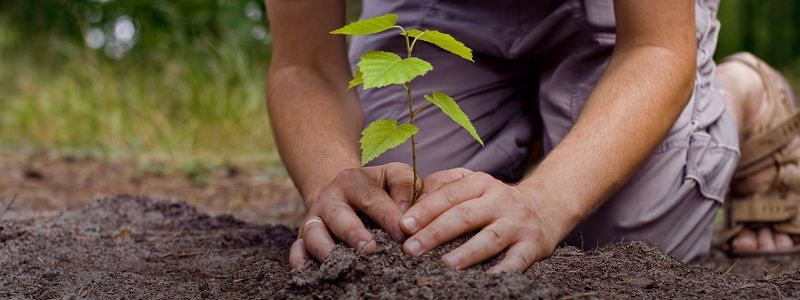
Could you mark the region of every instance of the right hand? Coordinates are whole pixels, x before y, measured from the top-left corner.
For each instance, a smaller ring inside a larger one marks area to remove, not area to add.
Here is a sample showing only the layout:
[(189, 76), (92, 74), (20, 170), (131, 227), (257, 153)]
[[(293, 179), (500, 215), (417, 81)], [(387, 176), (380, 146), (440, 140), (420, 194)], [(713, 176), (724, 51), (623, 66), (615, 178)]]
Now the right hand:
[[(308, 202), (308, 212), (303, 224), (299, 230), (299, 236), (290, 249), (289, 264), (294, 269), (302, 269), (306, 264), (309, 254), (321, 262), (330, 254), (335, 245), (331, 233), (361, 254), (370, 254), (378, 248), (372, 234), (366, 228), (355, 212), (361, 212), (374, 221), (396, 241), (401, 242), (407, 237), (400, 228), (400, 220), (404, 212), (410, 207), (413, 179), (412, 167), (402, 163), (390, 163), (380, 166), (346, 169), (340, 172), (324, 190)], [(416, 184), (420, 187), (419, 179)]]

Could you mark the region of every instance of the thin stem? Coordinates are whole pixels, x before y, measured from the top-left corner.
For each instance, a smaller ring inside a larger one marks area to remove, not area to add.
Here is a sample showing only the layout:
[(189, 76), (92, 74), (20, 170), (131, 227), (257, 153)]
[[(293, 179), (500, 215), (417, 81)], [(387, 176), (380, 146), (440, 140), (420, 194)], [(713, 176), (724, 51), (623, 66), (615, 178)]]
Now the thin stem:
[(408, 33), (402, 26), (396, 25), (394, 27), (399, 29), (404, 37), (405, 39), (407, 51), (407, 56), (410, 57), (411, 57), (411, 53), (413, 49), (409, 37)]
[[(412, 165), (412, 170), (413, 176), (412, 187), (411, 204), (413, 205), (416, 203), (418, 194), (416, 187), (416, 183), (418, 178), (416, 160), (416, 144), (415, 135), (412, 135), (411, 138)], [(407, 99), (409, 111), (409, 124), (414, 125), (415, 112), (413, 109), (412, 95), (411, 82), (409, 82), (404, 85), (406, 87)]]
[(427, 32), (425, 31), (424, 31), (416, 37), (414, 39), (411, 43), (409, 49), (409, 58), (410, 56), (410, 52), (412, 52), (415, 45), (417, 41), (418, 40)]
[(416, 114), (420, 113), (421, 110), (425, 108), (431, 104), (431, 102), (425, 102), (424, 104), (419, 107), (415, 110), (414, 111), (415, 116)]
[[(413, 180), (412, 187), (411, 204), (413, 205), (417, 202), (418, 194), (416, 184), (418, 177), (416, 162), (416, 142), (415, 137), (413, 134), (411, 138), (412, 166)], [(406, 90), (409, 113), (409, 124), (414, 126), (414, 119), (416, 112), (413, 108), (411, 81), (410, 81), (402, 85)], [(394, 26), (401, 31), (405, 39), (407, 51), (407, 57), (412, 57), (413, 46), (420, 36), (414, 39), (413, 43), (411, 42), (407, 31), (401, 26)]]

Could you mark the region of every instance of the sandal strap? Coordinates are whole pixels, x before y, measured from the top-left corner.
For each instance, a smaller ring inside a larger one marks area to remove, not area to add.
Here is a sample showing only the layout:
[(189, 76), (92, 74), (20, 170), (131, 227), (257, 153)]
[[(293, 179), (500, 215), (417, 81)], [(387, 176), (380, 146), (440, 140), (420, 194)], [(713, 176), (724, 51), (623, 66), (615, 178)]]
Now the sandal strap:
[(764, 132), (750, 139), (741, 146), (741, 157), (738, 169), (746, 169), (763, 159), (774, 153), (800, 134), (800, 110), (790, 117), (771, 129)]
[(773, 194), (774, 195), (763, 196), (755, 195), (748, 199), (737, 200), (731, 201), (730, 206), (731, 221), (735, 223), (746, 222), (784, 222), (794, 219), (798, 213), (798, 201), (789, 201), (766, 198), (771, 197), (781, 198), (781, 195)]
[[(761, 132), (744, 142), (741, 148), (741, 155), (738, 170), (745, 170), (751, 167), (763, 159), (774, 153), (789, 142), (800, 133), (800, 111), (797, 111), (789, 117), (770, 129)], [(790, 109), (795, 105), (791, 103), (786, 90), (780, 84), (776, 84), (775, 79), (769, 74), (768, 65), (758, 58), (749, 53), (741, 52), (725, 58), (724, 61), (737, 61), (753, 69), (760, 76), (767, 95), (768, 101), (782, 104), (784, 109)], [(779, 109), (774, 104), (772, 109)]]

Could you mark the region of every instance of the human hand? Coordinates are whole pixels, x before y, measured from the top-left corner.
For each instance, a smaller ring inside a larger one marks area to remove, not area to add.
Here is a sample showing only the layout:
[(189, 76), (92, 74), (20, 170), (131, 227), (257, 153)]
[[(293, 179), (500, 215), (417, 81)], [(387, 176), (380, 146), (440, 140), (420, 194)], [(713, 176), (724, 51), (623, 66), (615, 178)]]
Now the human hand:
[(558, 217), (558, 207), (548, 207), (536, 198), (536, 192), (529, 188), (508, 185), (485, 173), (458, 168), (438, 172), (426, 177), (418, 203), (406, 211), (401, 222), (401, 229), (410, 236), (403, 245), (404, 252), (410, 255), (418, 256), (461, 235), (480, 229), (478, 233), (465, 243), (442, 257), (445, 266), (457, 269), (464, 269), (492, 257), (503, 250), (508, 249), (502, 261), (487, 271), (494, 273), (526, 270), (533, 262), (549, 257), (559, 242), (572, 227)]
[(365, 227), (355, 212), (361, 212), (374, 221), (396, 241), (401, 242), (407, 237), (399, 227), (399, 222), (403, 213), (410, 206), (413, 177), (411, 166), (400, 163), (390, 163), (379, 166), (347, 169), (342, 171), (318, 196), (308, 201), (308, 211), (305, 221), (299, 231), (299, 236), (290, 249), (289, 264), (294, 269), (300, 269), (304, 267), (309, 254), (319, 260), (324, 260), (334, 248), (335, 244), (330, 232), (360, 253), (365, 254), (374, 252), (377, 246), (372, 235)]

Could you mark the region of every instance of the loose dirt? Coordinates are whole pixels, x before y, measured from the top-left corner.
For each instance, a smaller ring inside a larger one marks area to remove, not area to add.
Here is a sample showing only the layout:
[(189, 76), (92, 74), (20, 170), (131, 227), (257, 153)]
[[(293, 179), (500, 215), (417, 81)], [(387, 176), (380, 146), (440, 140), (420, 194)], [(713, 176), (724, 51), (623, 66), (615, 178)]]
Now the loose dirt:
[(242, 220), (255, 224), (278, 223), (296, 226), (302, 219), (305, 212), (299, 195), (280, 167), (241, 165), (225, 165), (213, 168), (198, 166), (190, 168), (184, 165), (171, 165), (157, 160), (137, 162), (130, 160), (109, 160), (70, 156), (57, 156), (39, 153), (35, 155), (0, 155), (0, 198), (17, 198), (14, 204), (17, 211), (26, 210), (36, 213), (61, 211), (80, 208), (98, 198), (114, 194), (140, 194), (161, 198), (179, 198), (202, 211), (212, 215), (231, 214)]
[[(418, 258), (409, 258), (379, 230), (375, 231), (380, 248), (379, 253), (361, 257), (345, 247), (337, 247), (329, 259), (321, 263), (311, 263), (305, 271), (295, 272), (288, 269), (287, 256), (296, 231), (281, 225), (256, 225), (243, 222), (227, 215), (211, 217), (180, 201), (130, 196), (116, 196), (100, 199), (81, 208), (44, 216), (0, 220), (0, 298), (204, 298), (220, 299), (259, 298), (437, 298), (452, 299), (475, 298), (556, 298), (565, 299), (588, 298), (800, 298), (800, 273), (751, 277), (694, 265), (683, 264), (665, 255), (655, 246), (640, 242), (618, 244), (587, 252), (570, 247), (559, 248), (552, 258), (538, 263), (524, 273), (492, 275), (483, 272), (487, 265), (464, 271), (453, 271), (442, 268), (439, 262), (440, 255), (458, 245), (458, 241)], [(3, 208), (7, 201), (0, 201), (0, 214)], [(6, 215), (16, 213), (13, 208)]]
[[(404, 257), (397, 246), (377, 230), (376, 235), (382, 246), (380, 253), (362, 258), (342, 246), (323, 264), (314, 262), (303, 272), (289, 271), (286, 260), (288, 250), (304, 212), (299, 196), (285, 175), (270, 168), (228, 165), (193, 173), (155, 162), (142, 163), (40, 155), (25, 157), (0, 156), (0, 298), (228, 298), (397, 298), (401, 297), (474, 298), (582, 298), (659, 297), (798, 298), (800, 255), (762, 258), (728, 258), (717, 248), (697, 266), (687, 266), (665, 256), (654, 246), (642, 243), (625, 243), (587, 252), (563, 247), (550, 259), (536, 264), (524, 274), (489, 275), (481, 272), (486, 266), (456, 273), (442, 268), (437, 257), (460, 242), (419, 258)], [(145, 194), (162, 200), (130, 196), (95, 199), (115, 193)]]

